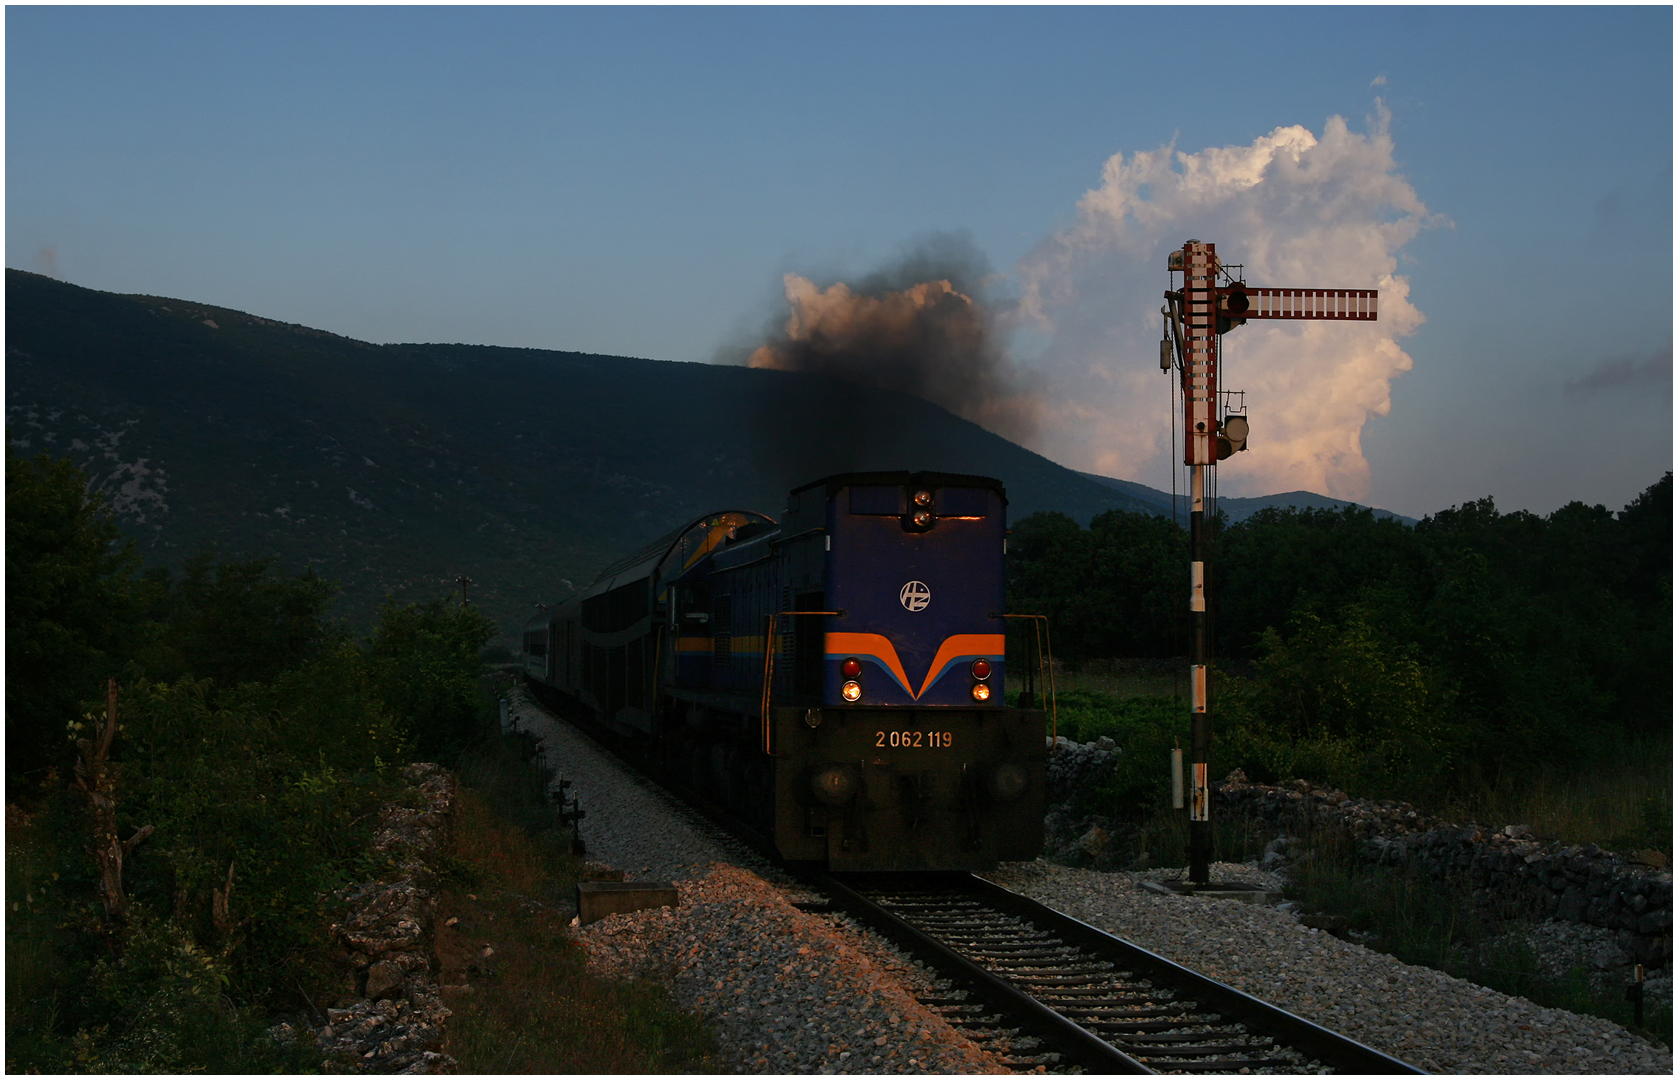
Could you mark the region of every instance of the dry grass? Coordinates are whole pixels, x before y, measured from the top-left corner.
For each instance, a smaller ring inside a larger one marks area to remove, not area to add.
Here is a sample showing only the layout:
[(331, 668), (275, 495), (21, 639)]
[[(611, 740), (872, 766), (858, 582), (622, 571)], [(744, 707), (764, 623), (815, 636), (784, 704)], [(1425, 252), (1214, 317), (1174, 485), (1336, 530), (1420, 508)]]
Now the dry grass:
[(1647, 849), (1672, 854), (1672, 752), (1669, 744), (1635, 747), (1612, 766), (1572, 775), (1551, 771), (1476, 793), (1473, 797), (1454, 800), (1437, 812), (1448, 820), (1473, 820), (1493, 827), (1511, 824), (1526, 824), (1540, 837), (1578, 844), (1595, 843), (1606, 849), (1623, 852)]
[(446, 1005), (452, 1010), (444, 1050), (458, 1059), (462, 1073), (658, 1073), (715, 1071), (713, 1042), (701, 1019), (676, 1007), (662, 986), (611, 982), (587, 973), (583, 950), (568, 936), (578, 864), (566, 851), (567, 835), (554, 828), (534, 835), (505, 817), (482, 795), (469, 789), (462, 791), (450, 884), (441, 897), (437, 946)]

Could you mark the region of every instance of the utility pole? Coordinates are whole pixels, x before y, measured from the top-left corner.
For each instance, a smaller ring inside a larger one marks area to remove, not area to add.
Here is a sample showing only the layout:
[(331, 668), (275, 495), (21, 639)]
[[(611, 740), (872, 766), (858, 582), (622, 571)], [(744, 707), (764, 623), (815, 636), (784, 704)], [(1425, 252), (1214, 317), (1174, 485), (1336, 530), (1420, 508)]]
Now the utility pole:
[(469, 607), (470, 603), (467, 591), (469, 585), (475, 584), (474, 580), (463, 574), (456, 579), (461, 588), (462, 598), (461, 603), (462, 607)]
[(1209, 771), (1213, 732), (1209, 678), (1210, 641), (1208, 619), (1207, 541), (1204, 516), (1209, 473), (1219, 461), (1247, 448), (1248, 419), (1223, 407), (1225, 399), (1218, 382), (1222, 335), (1251, 319), (1289, 319), (1375, 321), (1378, 293), (1374, 290), (1253, 288), (1229, 273), (1216, 255), (1215, 244), (1191, 239), (1168, 256), (1168, 272), (1183, 274), (1181, 290), (1166, 290), (1168, 327), (1161, 348), (1161, 369), (1178, 371), (1183, 393), (1185, 416), (1184, 464), (1190, 468), (1190, 609), (1193, 626), (1190, 685), (1189, 879), (1196, 885), (1207, 885), (1212, 852)]

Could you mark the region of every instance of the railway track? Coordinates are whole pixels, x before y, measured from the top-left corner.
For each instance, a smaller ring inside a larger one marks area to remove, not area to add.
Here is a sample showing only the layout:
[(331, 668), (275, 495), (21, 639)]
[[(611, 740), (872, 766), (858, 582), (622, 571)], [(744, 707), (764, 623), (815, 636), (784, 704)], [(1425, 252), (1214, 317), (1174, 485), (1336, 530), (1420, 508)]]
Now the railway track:
[[(1265, 1073), (1416, 1074), (1422, 1071), (976, 876), (962, 873), (834, 875), (780, 863), (833, 902), (803, 909), (842, 908), (933, 968), (948, 987), (920, 1000), (962, 1034), (990, 1050), (1004, 1065), (1022, 1072), (1165, 1073)], [(724, 809), (679, 786), (660, 783), (735, 838), (777, 863), (772, 844)]]
[(1420, 1073), (1417, 1069), (971, 874), (915, 875), (819, 876), (811, 884), (940, 973), (952, 988), (922, 1001), (964, 1034), (993, 1049), (1006, 1066), (1022, 1071), (1129, 1073)]

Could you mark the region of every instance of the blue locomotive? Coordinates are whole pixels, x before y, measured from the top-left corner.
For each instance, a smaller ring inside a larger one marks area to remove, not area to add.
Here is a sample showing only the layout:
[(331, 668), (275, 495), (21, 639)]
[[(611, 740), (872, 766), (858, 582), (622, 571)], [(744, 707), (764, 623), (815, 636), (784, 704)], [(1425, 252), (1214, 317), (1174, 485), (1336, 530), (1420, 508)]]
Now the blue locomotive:
[(1007, 501), (1000, 481), (934, 472), (835, 475), (791, 491), (781, 521), (744, 510), (709, 514), (608, 567), (581, 593), (539, 614), (524, 630), (524, 670), (539, 693), (674, 786), (715, 804), (771, 841), (784, 859), (823, 862), (832, 870), (978, 869), (1039, 854), (1045, 801), (1045, 714), (1004, 705), (1006, 666), (1003, 564)]

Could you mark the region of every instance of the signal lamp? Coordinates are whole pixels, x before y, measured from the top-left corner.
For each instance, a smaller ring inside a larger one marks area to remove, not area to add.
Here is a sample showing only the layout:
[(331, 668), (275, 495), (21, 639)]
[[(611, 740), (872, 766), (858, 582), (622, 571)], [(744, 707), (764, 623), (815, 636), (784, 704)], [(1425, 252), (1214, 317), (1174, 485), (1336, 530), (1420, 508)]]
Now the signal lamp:
[(852, 680), (848, 680), (841, 686), (841, 696), (848, 702), (855, 702), (859, 700), (862, 695), (862, 688), (859, 682)]
[(1246, 443), (1249, 431), (1248, 421), (1245, 416), (1237, 415), (1226, 416), (1218, 430), (1217, 443), (1217, 455), (1219, 460), (1227, 459), (1235, 453), (1246, 449)]
[(845, 659), (841, 666), (841, 674), (848, 679), (854, 679), (861, 675), (862, 667), (859, 659), (853, 657)]
[(992, 670), (992, 666), (988, 660), (981, 658), (973, 661), (971, 667), (971, 671), (974, 679), (981, 681), (988, 679)]
[(988, 685), (984, 683), (977, 683), (973, 685), (971, 692), (973, 699), (978, 702), (986, 702), (991, 695), (991, 691)]

